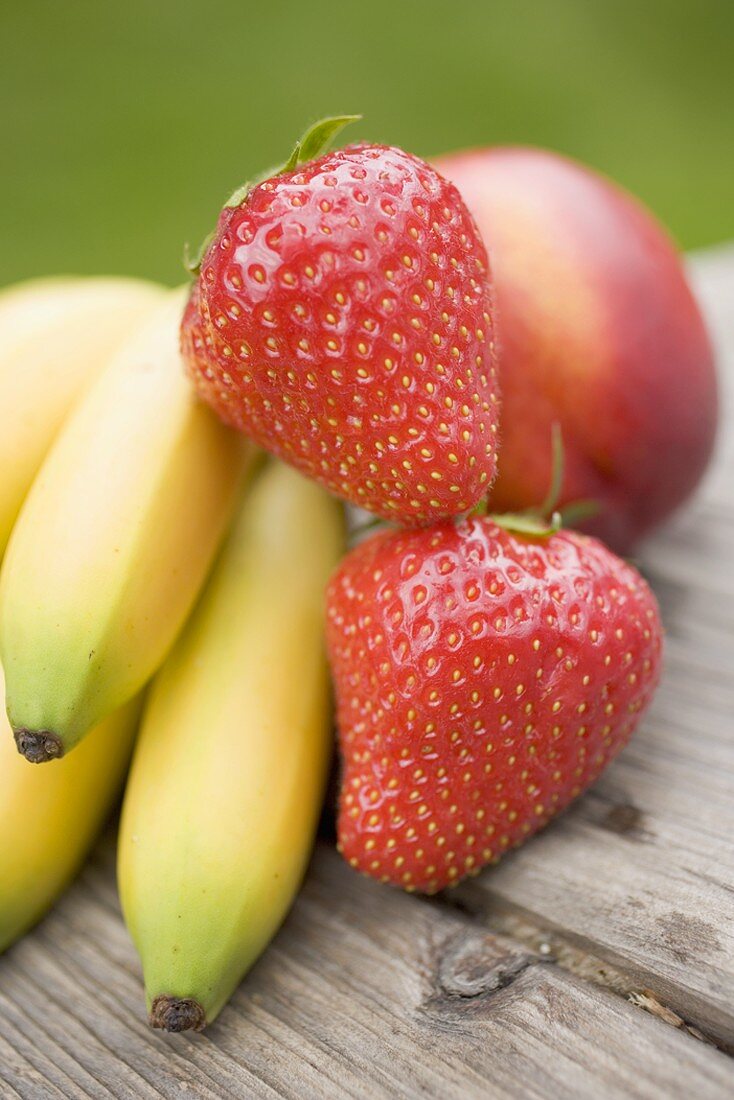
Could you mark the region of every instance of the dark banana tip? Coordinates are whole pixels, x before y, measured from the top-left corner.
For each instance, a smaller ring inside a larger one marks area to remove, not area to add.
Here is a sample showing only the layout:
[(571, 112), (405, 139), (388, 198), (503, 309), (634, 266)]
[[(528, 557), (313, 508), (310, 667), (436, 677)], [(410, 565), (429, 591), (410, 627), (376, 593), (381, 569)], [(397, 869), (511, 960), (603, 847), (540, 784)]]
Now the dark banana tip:
[(167, 995), (159, 995), (153, 1000), (149, 1016), (149, 1023), (151, 1027), (171, 1032), (180, 1032), (188, 1030), (202, 1031), (206, 1025), (205, 1013), (199, 1002), (192, 998), (179, 998)]
[(22, 728), (14, 731), (14, 736), (19, 753), (26, 758), (29, 762), (38, 764), (62, 757), (64, 752), (62, 743), (56, 734), (48, 730), (33, 731)]

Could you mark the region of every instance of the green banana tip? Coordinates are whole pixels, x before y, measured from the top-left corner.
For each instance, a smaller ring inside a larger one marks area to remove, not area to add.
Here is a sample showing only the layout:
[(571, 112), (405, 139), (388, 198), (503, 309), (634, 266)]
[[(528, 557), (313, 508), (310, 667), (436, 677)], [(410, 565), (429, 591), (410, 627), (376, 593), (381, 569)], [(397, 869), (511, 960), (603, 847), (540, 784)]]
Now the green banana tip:
[(32, 763), (38, 764), (62, 757), (64, 752), (63, 746), (59, 737), (51, 731), (45, 730), (36, 731), (22, 728), (14, 730), (14, 736), (19, 753)]
[(153, 1028), (175, 1033), (189, 1030), (202, 1031), (206, 1025), (206, 1018), (204, 1010), (197, 1000), (190, 998), (179, 998), (168, 995), (159, 995), (152, 1001), (149, 1017), (149, 1024)]

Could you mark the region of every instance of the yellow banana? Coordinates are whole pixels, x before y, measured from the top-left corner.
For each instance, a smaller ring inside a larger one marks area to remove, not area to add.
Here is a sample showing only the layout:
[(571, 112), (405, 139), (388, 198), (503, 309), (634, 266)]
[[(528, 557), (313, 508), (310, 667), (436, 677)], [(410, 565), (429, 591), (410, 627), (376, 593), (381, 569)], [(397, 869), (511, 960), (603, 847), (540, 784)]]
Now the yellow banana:
[(70, 417), (44, 463), (19, 516), (7, 550), (0, 579), (0, 657), (5, 669), (8, 713), (20, 751), (32, 762), (42, 762), (69, 751), (91, 728), (137, 692), (160, 665), (194, 603), (234, 510), (243, 472), (254, 451), (196, 401), (182, 370), (178, 348), (178, 326), (184, 299), (181, 292), (170, 292), (139, 331), (135, 331)]
[(258, 477), (202, 600), (151, 690), (125, 798), (119, 844), (118, 880), (125, 918), (142, 959), (151, 1025), (171, 1031), (199, 1028), (212, 1021), (282, 922), (300, 883), (313, 842), (331, 747), (329, 692), (323, 648), (323, 589), (344, 545), (340, 505), (287, 466), (272, 464)]
[[(77, 871), (112, 806), (121, 786), (132, 747), (139, 708), (138, 702), (131, 702), (107, 719), (93, 731), (77, 753), (44, 769), (33, 769), (18, 755), (4, 717), (0, 716), (0, 834), (4, 838), (0, 849), (0, 953), (42, 917)], [(0, 667), (0, 691), (4, 685)]]
[(0, 501), (0, 558), (4, 551), (20, 506), (57, 432), (78, 397), (103, 367), (130, 330), (163, 297), (163, 288), (141, 281), (121, 278), (57, 279), (27, 281), (0, 292)]

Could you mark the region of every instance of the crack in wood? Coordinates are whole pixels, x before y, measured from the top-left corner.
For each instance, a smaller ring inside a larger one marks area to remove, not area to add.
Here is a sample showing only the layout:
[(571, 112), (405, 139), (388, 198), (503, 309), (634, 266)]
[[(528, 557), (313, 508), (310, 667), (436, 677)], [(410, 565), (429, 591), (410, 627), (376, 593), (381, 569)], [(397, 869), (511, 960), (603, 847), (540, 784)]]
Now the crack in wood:
[[(436, 990), (425, 1006), (434, 1010), (443, 1003), (462, 997), (483, 999), (510, 985), (531, 966), (553, 964), (590, 984), (602, 987), (667, 1024), (680, 1030), (698, 1041), (715, 1048), (730, 1057), (734, 1057), (734, 1045), (717, 1041), (664, 1004), (652, 989), (643, 988), (629, 975), (590, 952), (575, 945), (556, 932), (540, 926), (508, 908), (488, 915), (485, 910), (475, 911), (465, 896), (448, 891), (425, 899), (425, 903), (460, 914), (474, 925), (470, 931), (453, 937), (437, 960)], [(503, 951), (497, 951), (500, 944), (510, 945)], [(490, 940), (494, 949), (488, 954)]]

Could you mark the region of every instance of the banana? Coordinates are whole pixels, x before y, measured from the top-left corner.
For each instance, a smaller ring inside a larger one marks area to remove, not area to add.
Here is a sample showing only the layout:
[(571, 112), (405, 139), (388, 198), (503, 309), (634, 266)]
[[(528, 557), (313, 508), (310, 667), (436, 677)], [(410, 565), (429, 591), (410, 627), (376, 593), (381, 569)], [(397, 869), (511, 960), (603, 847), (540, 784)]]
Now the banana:
[(120, 278), (54, 279), (27, 281), (0, 292), (0, 503), (0, 559), (3, 553), (21, 504), (58, 430), (81, 393), (97, 375), (133, 326), (162, 299), (163, 288), (137, 280)]
[[(77, 753), (44, 769), (32, 769), (17, 753), (5, 719), (0, 716), (0, 835), (4, 838), (0, 848), (0, 953), (4, 950), (42, 917), (77, 871), (111, 808), (120, 789), (131, 752), (139, 709), (138, 701), (132, 701), (93, 731)], [(0, 691), (3, 687), (3, 675), (0, 667)]]
[(183, 373), (178, 348), (178, 328), (184, 297), (182, 291), (170, 292), (139, 331), (135, 331), (67, 421), (41, 469), (15, 525), (0, 575), (0, 657), (5, 669), (8, 713), (20, 751), (32, 762), (43, 762), (68, 752), (96, 724), (137, 693), (162, 662), (195, 601), (235, 508), (239, 484), (254, 452), (237, 434), (224, 427), (195, 397)]
[(290, 468), (272, 462), (256, 480), (201, 603), (152, 687), (125, 797), (119, 842), (118, 879), (124, 915), (143, 962), (150, 1025), (172, 1031), (200, 1028), (212, 1021), (278, 928), (294, 898), (312, 847), (331, 749), (329, 690), (322, 640), (324, 585), (344, 546), (341, 506)]

